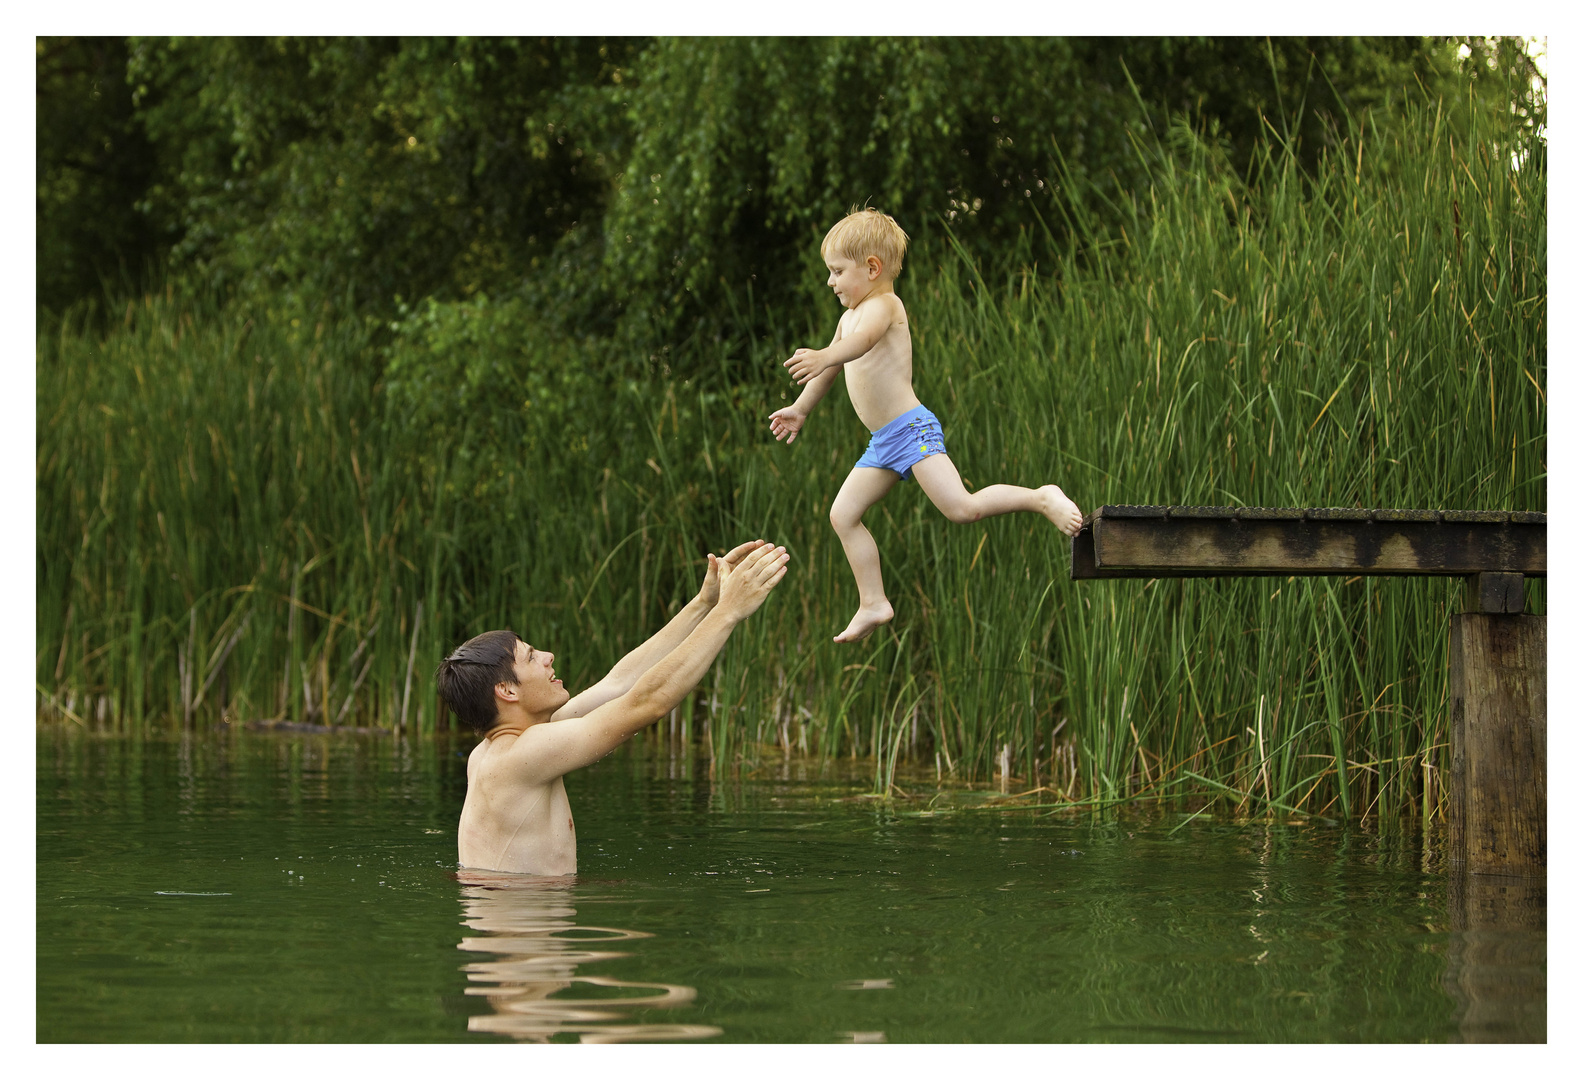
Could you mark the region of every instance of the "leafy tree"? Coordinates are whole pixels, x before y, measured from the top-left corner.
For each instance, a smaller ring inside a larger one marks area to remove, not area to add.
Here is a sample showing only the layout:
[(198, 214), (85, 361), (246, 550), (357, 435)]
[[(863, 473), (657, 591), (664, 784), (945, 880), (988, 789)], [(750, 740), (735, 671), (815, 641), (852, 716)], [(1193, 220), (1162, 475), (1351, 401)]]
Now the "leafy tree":
[(606, 222), (607, 267), (616, 293), (659, 339), (693, 319), (724, 311), (740, 322), (744, 308), (769, 297), (821, 291), (817, 240), (850, 205), (873, 204), (893, 214), (916, 239), (948, 225), (959, 242), (992, 261), (1028, 230), (1044, 234), (1064, 176), (1074, 189), (1125, 192), (1144, 181), (1129, 135), (1147, 123), (1164, 132), (1168, 115), (1191, 115), (1223, 141), (1234, 162), (1245, 169), (1266, 124), (1312, 159), (1331, 139), (1338, 118), (1417, 81), (1443, 87), (1455, 68), (1450, 44), (1426, 39), (1017, 39), (709, 39), (658, 39), (635, 62), (639, 86), (627, 114), (635, 142)]
[(1235, 163), (1245, 169), (1266, 126), (1278, 139), (1290, 145), (1310, 168), (1324, 148), (1333, 145), (1337, 125), (1383, 102), (1387, 96), (1415, 88), (1439, 94), (1451, 90), (1458, 68), (1452, 42), (1421, 38), (1217, 38), (1121, 39), (1108, 46), (1150, 100), (1152, 120), (1158, 125), (1170, 114), (1215, 117)]
[(138, 212), (135, 205), (153, 179), (155, 153), (133, 118), (132, 98), (125, 80), (127, 53), (124, 38), (39, 38), (36, 42), (36, 253), (38, 302), (47, 308), (59, 308), (81, 297), (99, 295), (107, 282), (125, 285), (135, 282), (170, 239), (158, 220)]
[(588, 91), (618, 79), (628, 45), (570, 39), (217, 39), (133, 40), (130, 68), (143, 124), (164, 157), (162, 180), (149, 194), (152, 201), (183, 213), (188, 227), (174, 253), (177, 262), (272, 293), (343, 296), (364, 311), (390, 312), (395, 296), (459, 298), (541, 271), (557, 246), (584, 223), (597, 220), (609, 184), (607, 170), (613, 148), (582, 141), (568, 121), (585, 110)]
[[(1120, 195), (1144, 184), (1133, 136), (1185, 114), (1244, 169), (1262, 132), (1271, 130), (1309, 157), (1384, 94), (1465, 87), (1450, 40), (1351, 38), (426, 39), (43, 39), (39, 45), (40, 300), (50, 306), (96, 290), (103, 269), (169, 249), (172, 265), (281, 305), (333, 298), (381, 321), (422, 302), (521, 297), (503, 308), (561, 335), (610, 337), (628, 356), (656, 356), (691, 335), (795, 334), (821, 291), (817, 239), (850, 205), (867, 203), (893, 212), (925, 252), (944, 227), (971, 252), (995, 263), (1033, 238), (1059, 239), (1077, 190), (1092, 221), (1120, 223)], [(1521, 49), (1481, 43), (1466, 67), (1510, 71)]]
[(917, 240), (948, 221), (967, 242), (984, 249), (1034, 220), (1030, 200), (1050, 183), (1050, 160), (1060, 146), (1077, 168), (1122, 166), (1128, 125), (1142, 118), (1118, 68), (1110, 80), (1092, 78), (1068, 39), (747, 39), (670, 39), (654, 42), (637, 61), (641, 89), (626, 114), (635, 142), (606, 222), (606, 263), (615, 294), (663, 336), (681, 319), (720, 310), (741, 314), (749, 304), (782, 298), (805, 282), (819, 292), (818, 239), (853, 204), (872, 204), (893, 213)]

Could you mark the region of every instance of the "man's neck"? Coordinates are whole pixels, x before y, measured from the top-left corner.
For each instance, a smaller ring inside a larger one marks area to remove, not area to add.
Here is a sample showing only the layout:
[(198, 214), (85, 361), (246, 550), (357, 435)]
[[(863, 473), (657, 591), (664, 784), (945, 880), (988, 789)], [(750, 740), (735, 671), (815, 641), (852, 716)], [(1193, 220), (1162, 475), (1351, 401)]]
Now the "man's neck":
[(518, 736), (531, 727), (541, 723), (549, 722), (550, 718), (548, 714), (540, 716), (514, 710), (508, 713), (503, 712), (498, 716), (496, 724), (486, 732), (484, 737), (491, 741), (503, 736)]

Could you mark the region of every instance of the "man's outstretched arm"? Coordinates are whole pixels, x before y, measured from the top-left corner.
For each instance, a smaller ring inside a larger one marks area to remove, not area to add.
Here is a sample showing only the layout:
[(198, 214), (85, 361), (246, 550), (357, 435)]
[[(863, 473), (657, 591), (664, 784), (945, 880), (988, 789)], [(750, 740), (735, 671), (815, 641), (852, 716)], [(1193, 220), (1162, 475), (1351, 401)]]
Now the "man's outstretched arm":
[(681, 644), (651, 665), (625, 693), (582, 716), (560, 722), (536, 725), (523, 732), (509, 751), (535, 782), (543, 782), (599, 760), (627, 739), (676, 707), (697, 685), (738, 624), (758, 609), (772, 588), (784, 577), (789, 557), (783, 548), (764, 545), (746, 553), (734, 568), (719, 567), (719, 599)]
[(605, 703), (627, 693), (641, 676), (685, 641), (702, 621), (716, 606), (719, 601), (722, 566), (728, 575), (747, 555), (765, 544), (761, 539), (739, 545), (720, 559), (709, 553), (705, 579), (698, 594), (690, 601), (659, 631), (624, 656), (603, 679), (572, 698), (552, 715), (552, 722), (584, 716)]

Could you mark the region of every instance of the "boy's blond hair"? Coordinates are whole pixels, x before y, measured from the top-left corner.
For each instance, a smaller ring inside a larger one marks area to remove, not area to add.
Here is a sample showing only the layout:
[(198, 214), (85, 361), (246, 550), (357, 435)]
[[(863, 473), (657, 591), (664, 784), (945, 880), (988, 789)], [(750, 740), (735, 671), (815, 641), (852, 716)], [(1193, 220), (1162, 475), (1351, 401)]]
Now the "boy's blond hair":
[(826, 255), (833, 250), (840, 255), (855, 262), (861, 262), (871, 255), (879, 257), (882, 264), (882, 272), (887, 279), (893, 280), (899, 275), (909, 238), (893, 218), (876, 209), (854, 207), (850, 213), (831, 228), (821, 244), (821, 255)]

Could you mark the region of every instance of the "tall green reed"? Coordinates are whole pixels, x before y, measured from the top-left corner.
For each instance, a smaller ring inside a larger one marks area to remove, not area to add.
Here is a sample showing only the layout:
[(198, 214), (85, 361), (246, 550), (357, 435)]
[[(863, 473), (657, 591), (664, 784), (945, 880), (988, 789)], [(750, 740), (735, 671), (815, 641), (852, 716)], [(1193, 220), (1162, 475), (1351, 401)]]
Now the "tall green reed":
[[(1006, 780), (1090, 803), (1194, 794), (1252, 813), (1293, 807), (1333, 815), (1433, 813), (1445, 743), (1445, 639), (1454, 586), (1442, 581), (1266, 579), (1070, 582), (1065, 538), (1028, 514), (952, 526), (910, 485), (901, 485), (869, 514), (898, 618), (861, 644), (833, 646), (857, 595), (826, 514), (866, 436), (838, 389), (791, 448), (772, 442), (764, 417), (790, 395), (779, 362), (800, 341), (684, 343), (690, 378), (610, 357), (588, 342), (540, 341), (510, 303), (432, 310), (380, 349), (355, 320), (254, 318), (175, 290), (130, 305), (118, 330), (93, 336), (68, 321), (41, 332), (39, 347), (38, 685), (45, 709), (108, 726), (277, 716), (328, 723), (435, 725), (433, 662), (467, 635), (505, 624), (558, 653), (569, 683), (590, 680), (677, 610), (701, 580), (704, 553), (756, 535), (789, 545), (793, 571), (759, 616), (743, 626), (697, 694), (641, 740), (657, 753), (697, 744), (723, 769), (797, 755), (868, 760), (880, 792), (920, 775)], [(1449, 123), (1432, 108), (1359, 127), (1310, 175), (1274, 144), (1245, 178), (1185, 128), (1140, 149), (1154, 182), (1131, 196), (1114, 236), (1080, 214), (1083, 197), (1050, 203), (1065, 238), (1029, 237), (1007, 272), (986, 272), (948, 251), (919, 251), (899, 288), (911, 311), (918, 393), (944, 420), (949, 450), (968, 484), (1058, 482), (1087, 510), (1104, 502), (1545, 509), (1545, 177), (1538, 161), (1513, 171), (1502, 130), (1485, 116)], [(732, 381), (748, 361), (763, 377)]]
[[(1476, 116), (1455, 132), (1431, 109), (1398, 125), (1360, 129), (1311, 176), (1272, 145), (1249, 180), (1232, 176), (1210, 146), (1179, 129), (1168, 146), (1140, 147), (1156, 177), (1114, 238), (1074, 214), (1070, 244), (1048, 264), (990, 282), (964, 261), (946, 261), (909, 299), (920, 396), (945, 418), (948, 446), (968, 483), (1058, 481), (1087, 509), (1101, 503), (1545, 509), (1545, 175), (1535, 163), (1514, 171), (1501, 133)], [(1065, 763), (1084, 793), (1103, 800), (1217, 790), (1243, 809), (1282, 808), (1351, 815), (1434, 807), (1445, 742), (1445, 634), (1457, 583), (1438, 581), (1239, 580), (1071, 583), (1063, 544), (1041, 522), (1009, 517), (966, 529), (944, 523), (917, 493), (901, 487), (872, 516), (900, 617), (866, 652), (829, 652), (852, 662), (904, 650), (914, 684), (930, 686), (910, 717), (957, 775), (991, 776), (1008, 746), (1022, 782), (1060, 781)], [(832, 722), (853, 709), (885, 718), (898, 699), (876, 686), (873, 700), (845, 692), (846, 667), (808, 670), (807, 690)], [(832, 546), (824, 545), (808, 603), (838, 615), (852, 595)], [(812, 420), (801, 454), (840, 475), (827, 412)], [(849, 744), (877, 757), (906, 737), (890, 720), (871, 740), (854, 730)]]

